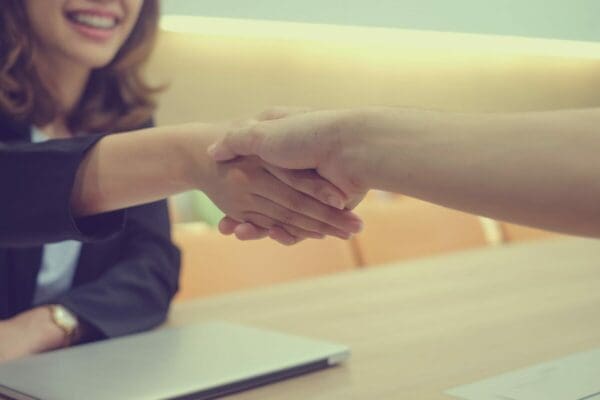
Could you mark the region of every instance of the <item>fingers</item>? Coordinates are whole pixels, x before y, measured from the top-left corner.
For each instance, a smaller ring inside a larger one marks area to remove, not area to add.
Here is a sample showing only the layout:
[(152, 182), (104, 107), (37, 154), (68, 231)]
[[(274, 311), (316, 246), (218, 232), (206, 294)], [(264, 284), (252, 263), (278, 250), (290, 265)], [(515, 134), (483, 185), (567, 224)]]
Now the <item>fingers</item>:
[[(256, 158), (246, 157), (221, 165), (229, 172), (223, 176), (234, 189), (227, 195), (234, 200), (224, 202), (224, 210), (229, 215), (219, 223), (219, 230), (226, 235), (234, 234), (241, 240), (255, 240), (268, 235), (285, 244), (297, 243), (301, 238), (322, 238), (325, 234), (348, 240), (353, 233), (360, 232), (363, 222), (354, 214), (345, 210), (339, 210), (324, 204), (310, 196), (296, 190), (278, 179), (263, 167), (263, 163)], [(318, 194), (336, 189), (326, 181), (313, 175), (290, 172), (286, 179), (300, 186), (304, 185), (306, 191), (311, 191)], [(323, 183), (315, 187), (314, 182)], [(275, 226), (280, 228), (270, 232)], [(312, 185), (309, 189), (308, 184)]]
[(244, 241), (255, 240), (259, 240), (265, 238), (269, 236), (269, 230), (257, 227), (251, 223), (242, 223), (235, 228), (234, 233), (237, 239)]
[(221, 221), (221, 225), (231, 223), (233, 227), (225, 233), (221, 228), (220, 230), (222, 234), (227, 235), (235, 234), (236, 238), (243, 241), (249, 241), (260, 240), (268, 237), (284, 245), (288, 246), (300, 243), (307, 238), (318, 239), (323, 239), (324, 235), (313, 232), (308, 233), (298, 228), (291, 226), (278, 226), (276, 221), (272, 220), (272, 224), (271, 228), (267, 229), (260, 228), (249, 222), (238, 222), (227, 217)]
[(269, 236), (269, 227), (262, 228), (250, 222), (240, 222), (226, 215), (219, 223), (218, 227), (221, 234), (228, 236), (229, 235), (235, 234), (236, 238), (243, 241), (259, 240)]
[(303, 239), (292, 235), (282, 228), (277, 226), (270, 229), (268, 234), (271, 239), (276, 241), (283, 245), (290, 246), (298, 243), (305, 239)]
[[(261, 214), (269, 215), (285, 224), (300, 227), (309, 231), (331, 234), (339, 237), (346, 238), (351, 234), (359, 233), (362, 229), (362, 220), (353, 213), (348, 211), (342, 211), (326, 205), (319, 201), (271, 177), (271, 179), (261, 179), (255, 182), (254, 191), (256, 197), (270, 200), (266, 207), (263, 201)], [(273, 215), (266, 212), (270, 203), (278, 205), (273, 211), (278, 213)], [(340, 231), (345, 234), (340, 236)]]
[(300, 192), (306, 194), (323, 203), (331, 206), (342, 211), (346, 206), (346, 200), (347, 196), (339, 189), (336, 186), (325, 180), (314, 170), (292, 170), (275, 167), (264, 163), (263, 167), (270, 173), (281, 181)]
[(249, 241), (260, 240), (268, 237), (284, 245), (289, 246), (300, 243), (308, 238), (317, 239), (322, 239), (326, 236), (315, 232), (308, 232), (296, 227), (288, 225), (280, 226), (278, 222), (265, 216), (254, 215), (249, 218), (271, 227), (268, 229), (261, 228), (249, 222), (239, 222), (227, 216), (222, 219), (219, 224), (219, 229), (222, 234), (227, 235), (235, 234), (236, 238), (243, 241)]
[[(285, 245), (292, 245), (298, 243), (306, 238), (320, 239), (325, 238), (323, 234), (317, 232), (305, 230), (296, 226), (288, 225), (263, 214), (252, 212), (244, 214), (244, 220), (248, 221), (264, 229), (268, 230), (267, 234), (271, 237), (271, 232), (275, 231), (277, 234), (272, 238)], [(236, 231), (237, 239), (246, 240), (238, 236)]]
[(243, 215), (245, 221), (249, 222), (263, 229), (271, 229), (275, 227), (279, 227), (284, 229), (292, 236), (300, 238), (307, 238), (322, 239), (324, 235), (318, 232), (304, 229), (295, 225), (288, 224), (265, 214), (258, 212), (248, 212)]
[(277, 203), (267, 198), (262, 197), (256, 194), (255, 208), (259, 214), (266, 215), (275, 220), (278, 221), (278, 225), (287, 226), (292, 226), (310, 232), (315, 232), (321, 234), (338, 237), (345, 240), (350, 239), (357, 229), (346, 231), (335, 227), (326, 223), (296, 212)]
[(259, 240), (268, 237), (284, 245), (291, 245), (300, 242), (303, 238), (288, 233), (285, 229), (275, 226), (274, 220), (272, 227), (268, 229), (261, 228), (249, 222), (239, 222), (231, 218), (226, 216), (219, 222), (219, 230), (222, 234), (227, 235), (235, 234), (236, 238), (243, 241), (250, 241)]
[(256, 215), (248, 217), (264, 226), (268, 226), (268, 229), (262, 228), (250, 222), (239, 222), (227, 216), (222, 219), (219, 224), (219, 230), (221, 234), (226, 235), (235, 234), (236, 238), (244, 241), (259, 240), (269, 236), (280, 243), (288, 245), (298, 243), (306, 238), (323, 239), (324, 235), (314, 232), (309, 232), (293, 226), (286, 225), (282, 226), (277, 226), (278, 222), (265, 216)]
[(236, 238), (244, 241), (257, 240), (265, 238), (269, 236), (269, 229), (265, 229), (248, 222), (239, 222), (228, 216), (225, 216), (219, 223), (218, 227), (221, 234), (228, 236), (229, 235), (235, 234)]
[(230, 235), (234, 233), (235, 229), (241, 223), (227, 216), (224, 216), (219, 223), (218, 228), (221, 234), (226, 235)]
[[(273, 225), (267, 232), (267, 236), (281, 244), (287, 246), (291, 246), (299, 243), (305, 240), (308, 237), (304, 235), (297, 228), (289, 226), (281, 227), (282, 226)], [(312, 239), (321, 239), (324, 237), (320, 237), (317, 236)], [(290, 232), (297, 232), (294, 234)]]

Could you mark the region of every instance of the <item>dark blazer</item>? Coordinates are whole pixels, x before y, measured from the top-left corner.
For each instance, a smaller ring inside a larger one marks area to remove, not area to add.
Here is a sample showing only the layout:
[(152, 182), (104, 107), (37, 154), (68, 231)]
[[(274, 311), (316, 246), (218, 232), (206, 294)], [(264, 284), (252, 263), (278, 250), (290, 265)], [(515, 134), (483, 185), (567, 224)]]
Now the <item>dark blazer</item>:
[(165, 320), (171, 300), (178, 288), (180, 254), (170, 239), (170, 223), (165, 200), (97, 216), (77, 219), (70, 214), (69, 199), (76, 171), (86, 151), (102, 137), (92, 136), (34, 144), (30, 143), (30, 128), (0, 115), (0, 319), (9, 318), (31, 307), (38, 273), (41, 268), (42, 244), (69, 239), (84, 241), (78, 262), (73, 285), (69, 291), (52, 302), (63, 305), (74, 313), (91, 328), (92, 339), (119, 336), (152, 328)]

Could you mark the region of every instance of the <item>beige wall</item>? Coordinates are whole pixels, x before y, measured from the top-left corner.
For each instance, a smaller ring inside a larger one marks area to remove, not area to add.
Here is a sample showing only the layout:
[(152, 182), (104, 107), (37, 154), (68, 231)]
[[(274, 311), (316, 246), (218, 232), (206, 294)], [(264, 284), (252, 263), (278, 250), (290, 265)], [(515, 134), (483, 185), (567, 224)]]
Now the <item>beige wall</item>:
[[(257, 112), (271, 105), (297, 105), (317, 107), (345, 107), (363, 105), (395, 105), (457, 110), (501, 111), (600, 106), (600, 61), (593, 58), (571, 58), (560, 56), (528, 55), (519, 50), (512, 54), (505, 46), (498, 52), (492, 39), (488, 48), (471, 49), (462, 47), (460, 39), (451, 41), (449, 46), (431, 46), (431, 37), (423, 33), (423, 41), (429, 44), (420, 48), (419, 33), (407, 34), (405, 41), (400, 32), (395, 39), (379, 42), (371, 40), (321, 40), (279, 39), (260, 37), (215, 36), (162, 32), (149, 72), (153, 81), (169, 83), (169, 89), (162, 97), (158, 120), (162, 124), (197, 120), (206, 121), (235, 118)], [(540, 40), (540, 47), (549, 43)]]

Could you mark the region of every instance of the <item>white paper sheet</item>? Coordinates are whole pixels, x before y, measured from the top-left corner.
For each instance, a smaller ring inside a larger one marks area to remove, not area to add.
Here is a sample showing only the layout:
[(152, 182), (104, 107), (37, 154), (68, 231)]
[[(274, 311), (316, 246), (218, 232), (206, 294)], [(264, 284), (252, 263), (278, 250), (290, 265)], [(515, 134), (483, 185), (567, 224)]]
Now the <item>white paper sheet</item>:
[(512, 372), (471, 384), (452, 389), (446, 392), (449, 395), (467, 400), (600, 400), (600, 348), (587, 352), (575, 354), (568, 357), (517, 371)]

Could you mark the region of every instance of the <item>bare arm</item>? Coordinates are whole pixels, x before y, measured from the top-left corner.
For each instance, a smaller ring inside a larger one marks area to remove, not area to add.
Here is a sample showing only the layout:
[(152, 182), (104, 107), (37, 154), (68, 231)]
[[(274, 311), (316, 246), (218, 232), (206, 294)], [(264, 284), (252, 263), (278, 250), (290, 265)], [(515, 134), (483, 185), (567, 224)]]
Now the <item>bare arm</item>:
[(386, 116), (373, 121), (386, 135), (382, 135), (373, 159), (379, 161), (365, 168), (365, 178), (378, 188), (401, 192), (450, 207), (494, 218), (567, 233), (589, 236), (600, 236), (600, 110), (579, 110), (499, 115), (459, 115), (417, 111), (407, 112), (382, 111)]
[[(83, 216), (97, 214), (157, 200), (173, 194), (196, 188), (195, 175), (202, 166), (193, 164), (197, 161), (192, 153), (193, 146), (202, 144), (204, 140), (219, 137), (215, 128), (209, 125), (190, 125), (187, 130), (180, 127), (152, 128), (124, 134), (107, 136), (101, 140), (89, 151), (78, 170), (72, 192), (71, 204), (74, 215)], [(191, 133), (192, 128), (196, 130), (197, 134)]]
[(281, 228), (289, 234), (279, 241), (285, 244), (294, 244), (300, 238), (321, 238), (325, 234), (347, 239), (362, 228), (360, 220), (352, 213), (329, 206), (324, 203), (342, 203), (344, 195), (339, 189), (318, 176), (303, 178), (305, 184), (292, 188), (285, 183), (287, 179), (298, 182), (297, 172), (274, 169), (251, 159), (233, 161), (225, 165), (215, 163), (204, 151), (208, 145), (224, 135), (230, 125), (189, 124), (173, 127), (157, 128), (106, 137), (90, 150), (77, 173), (71, 199), (72, 208), (76, 214), (82, 216), (100, 213), (160, 199), (172, 194), (192, 189), (203, 190), (226, 213), (239, 222), (250, 222), (263, 229)]
[(191, 125), (180, 127), (148, 130), (109, 136), (85, 136), (61, 140), (53, 140), (43, 143), (26, 143), (19, 141), (0, 142), (0, 179), (3, 189), (3, 195), (0, 199), (0, 243), (4, 246), (30, 246), (70, 239), (83, 240), (97, 240), (112, 234), (122, 228), (124, 212), (104, 213), (147, 202), (187, 189), (208, 187), (218, 179), (214, 173), (209, 180), (206, 175), (214, 164), (208, 162), (207, 157), (199, 157), (203, 152), (186, 145), (194, 144), (205, 146), (209, 137), (216, 138), (225, 130), (216, 126), (200, 125)]
[(232, 154), (257, 154), (265, 160), (287, 168), (315, 167), (325, 177), (347, 192), (370, 188), (399, 192), (446, 206), (499, 219), (572, 234), (600, 237), (600, 160), (598, 153), (600, 146), (600, 113), (598, 109), (509, 114), (461, 114), (389, 108), (371, 108), (359, 110), (317, 112), (258, 124), (251, 129), (230, 134), (212, 153), (218, 159), (225, 159)]

